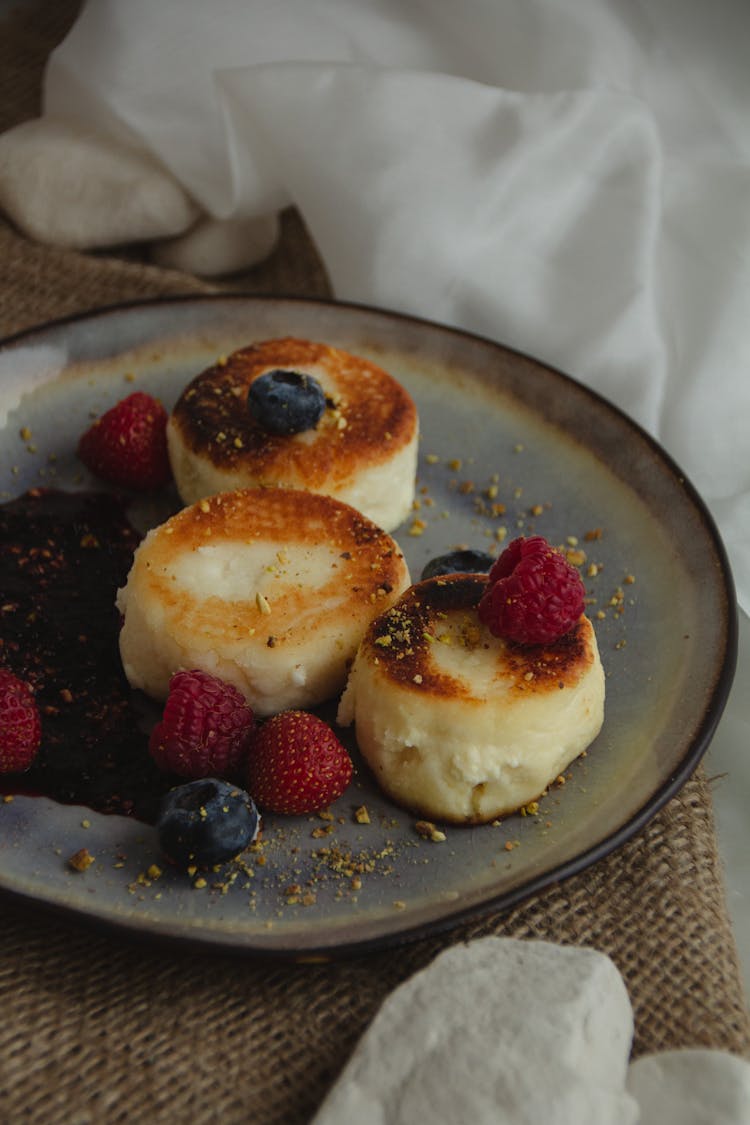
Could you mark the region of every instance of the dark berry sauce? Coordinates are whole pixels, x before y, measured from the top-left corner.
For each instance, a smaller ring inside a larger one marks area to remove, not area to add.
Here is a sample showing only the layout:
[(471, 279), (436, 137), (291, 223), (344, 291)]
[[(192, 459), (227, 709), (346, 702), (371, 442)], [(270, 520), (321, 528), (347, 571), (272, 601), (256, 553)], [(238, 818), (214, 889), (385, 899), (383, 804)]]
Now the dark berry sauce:
[(0, 507), (0, 664), (28, 682), (34, 691), (42, 722), (42, 743), (36, 760), (26, 773), (0, 775), (0, 792), (43, 794), (65, 803), (79, 803), (102, 812), (129, 813), (153, 823), (162, 795), (173, 782), (158, 771), (147, 752), (148, 732), (155, 719), (154, 706), (130, 688), (122, 670), (118, 649), (119, 616), (114, 604), (117, 588), (124, 584), (140, 536), (128, 521), (124, 503), (108, 493), (34, 489)]

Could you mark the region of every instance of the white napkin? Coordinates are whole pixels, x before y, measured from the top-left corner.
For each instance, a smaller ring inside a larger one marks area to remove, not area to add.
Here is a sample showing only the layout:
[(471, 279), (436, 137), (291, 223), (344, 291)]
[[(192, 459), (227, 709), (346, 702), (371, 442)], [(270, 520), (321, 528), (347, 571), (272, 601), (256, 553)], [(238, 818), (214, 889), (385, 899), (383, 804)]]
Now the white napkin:
[(724, 1052), (701, 1050), (663, 1052), (629, 1063), (633, 1026), (632, 1010), (624, 982), (612, 960), (596, 950), (490, 936), (450, 948), (397, 989), (384, 1002), (313, 1121), (313, 1125), (456, 1125), (536, 1125), (542, 1121), (558, 1125), (746, 1125), (750, 1119), (750, 1063)]
[[(729, 551), (742, 607), (750, 611), (750, 331), (750, 64), (750, 7), (741, 0), (631, 0), (293, 0), (91, 0), (47, 67), (42, 122), (29, 122), (0, 138), (0, 204), (35, 237), (80, 246), (94, 246), (135, 238), (177, 237), (157, 249), (159, 260), (211, 274), (257, 260), (272, 246), (278, 209), (296, 203), (320, 250), (337, 296), (432, 318), (490, 336), (561, 368), (618, 404), (660, 440), (708, 501)], [(49, 130), (62, 130), (69, 158), (52, 160)]]

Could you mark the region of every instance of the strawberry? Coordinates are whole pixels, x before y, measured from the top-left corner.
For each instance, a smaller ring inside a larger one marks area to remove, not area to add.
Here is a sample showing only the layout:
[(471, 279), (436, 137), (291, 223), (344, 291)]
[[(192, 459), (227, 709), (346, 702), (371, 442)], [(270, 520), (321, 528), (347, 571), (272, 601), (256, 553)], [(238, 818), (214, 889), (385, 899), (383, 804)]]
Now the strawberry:
[(38, 710), (30, 687), (7, 670), (0, 668), (0, 773), (26, 770), (35, 759), (41, 740), (41, 724)]
[(161, 402), (144, 392), (134, 392), (107, 411), (80, 437), (77, 450), (78, 456), (93, 474), (113, 484), (140, 491), (155, 489), (167, 483), (171, 475), (166, 439), (167, 414)]
[(254, 722), (253, 713), (240, 692), (231, 685), (203, 671), (179, 671), (171, 677), (168, 696), (161, 721), (152, 729), (149, 744), (150, 753), (160, 769), (193, 779), (230, 774), (241, 764), (246, 754)]
[(329, 804), (342, 795), (351, 780), (353, 767), (350, 757), (330, 726), (313, 714), (302, 711), (286, 711), (275, 715), (257, 728), (248, 755), (248, 789), (257, 803), (271, 812), (299, 815), (315, 811)]

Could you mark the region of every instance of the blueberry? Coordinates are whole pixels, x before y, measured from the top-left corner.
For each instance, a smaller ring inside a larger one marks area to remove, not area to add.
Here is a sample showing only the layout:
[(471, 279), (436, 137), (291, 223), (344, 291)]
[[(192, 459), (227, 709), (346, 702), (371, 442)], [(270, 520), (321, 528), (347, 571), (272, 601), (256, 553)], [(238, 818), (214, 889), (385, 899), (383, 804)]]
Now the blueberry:
[(265, 373), (254, 380), (250, 387), (247, 400), (249, 412), (256, 422), (267, 432), (278, 435), (288, 435), (315, 428), (326, 408), (326, 398), (320, 383), (311, 375), (288, 370), (275, 369)]
[(167, 857), (180, 866), (192, 864), (209, 867), (222, 863), (236, 856), (250, 844), (257, 834), (259, 818), (255, 804), (249, 794), (239, 788), (221, 780), (210, 778), (190, 782), (170, 790), (163, 799), (157, 824), (161, 848)]
[(496, 560), (493, 556), (486, 552), (472, 549), (462, 549), (450, 552), (432, 559), (425, 565), (421, 575), (422, 579), (459, 572), (466, 573), (475, 573), (488, 572)]

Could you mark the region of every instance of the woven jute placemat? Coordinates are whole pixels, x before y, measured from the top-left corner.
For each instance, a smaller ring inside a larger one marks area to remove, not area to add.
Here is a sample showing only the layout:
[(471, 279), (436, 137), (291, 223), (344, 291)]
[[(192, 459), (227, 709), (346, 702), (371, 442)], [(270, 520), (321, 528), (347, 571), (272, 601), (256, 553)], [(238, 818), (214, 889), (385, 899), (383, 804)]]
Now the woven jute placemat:
[(700, 771), (637, 838), (587, 871), (537, 895), (507, 913), (465, 924), (449, 935), (339, 963), (320, 965), (287, 965), (136, 944), (4, 899), (0, 904), (0, 1121), (37, 1123), (208, 1122), (290, 1124), (307, 1122), (345, 1063), (357, 1039), (390, 991), (449, 944), (491, 934), (593, 947), (612, 956), (627, 984), (635, 1015), (634, 1055), (683, 1046), (713, 1047), (748, 1055), (750, 1034), (718, 863), (708, 784)]
[[(680, 1046), (708, 1046), (750, 1056), (750, 1026), (726, 904), (714, 829), (710, 785), (701, 769), (636, 838), (586, 871), (531, 898), (507, 913), (478, 919), (442, 936), (348, 961), (324, 965), (292, 965), (146, 945), (42, 912), (38, 907), (0, 898), (0, 1122), (80, 1125), (125, 1122), (263, 1122), (289, 1125), (307, 1121), (346, 1061), (357, 1038), (392, 989), (449, 944), (491, 934), (591, 946), (612, 956), (630, 991), (636, 1022), (634, 1055)], [(89, 256), (33, 245), (0, 220), (0, 333), (9, 334), (45, 320), (124, 300), (229, 289), (284, 295), (328, 296), (326, 275), (297, 214), (286, 213), (279, 247), (268, 262), (219, 286), (147, 265), (142, 248), (129, 248), (126, 254)], [(77, 5), (68, 3), (22, 12), (0, 33), (0, 102), (3, 128), (35, 114), (43, 59), (73, 18)]]

